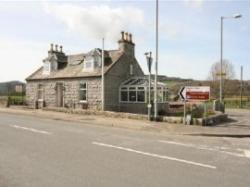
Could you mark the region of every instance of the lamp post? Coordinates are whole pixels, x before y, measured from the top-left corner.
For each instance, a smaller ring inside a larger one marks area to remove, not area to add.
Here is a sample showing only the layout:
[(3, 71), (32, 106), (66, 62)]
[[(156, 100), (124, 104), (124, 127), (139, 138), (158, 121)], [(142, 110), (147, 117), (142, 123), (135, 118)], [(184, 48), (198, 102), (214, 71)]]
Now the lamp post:
[(155, 66), (155, 74), (154, 91), (154, 117), (157, 122), (158, 112), (158, 105), (157, 96), (158, 98), (157, 90), (158, 92), (157, 88), (158, 70), (158, 28), (159, 12), (159, 4), (158, 0), (156, 0), (156, 26), (155, 24), (156, 28), (156, 44), (155, 49), (156, 49)]
[(225, 17), (221, 16), (221, 30), (220, 28), (221, 32), (221, 46), (220, 61), (220, 104), (224, 103), (223, 102), (223, 97), (222, 82), (222, 77), (224, 73), (222, 72), (223, 64), (223, 23), (224, 19), (237, 19), (242, 17), (242, 15), (240, 14), (236, 14), (234, 15), (229, 17)]
[(151, 106), (152, 108), (151, 101), (151, 68), (153, 60), (152, 57), (152, 52), (146, 52), (145, 54), (147, 62), (148, 69), (149, 73), (148, 80), (148, 106), (147, 104), (148, 112), (148, 120), (151, 120)]
[(102, 68), (101, 72), (102, 76), (101, 80), (102, 84), (101, 82), (102, 88), (101, 86), (102, 92), (102, 97), (101, 95), (102, 99), (101, 99), (102, 101), (101, 106), (103, 112), (105, 110), (105, 106), (104, 99), (105, 98), (104, 93), (105, 95), (104, 90), (105, 92), (104, 86), (105, 82), (104, 81), (104, 64), (105, 66), (104, 61), (105, 63), (104, 58), (105, 60), (104, 55), (104, 38), (102, 38), (102, 53), (101, 58)]

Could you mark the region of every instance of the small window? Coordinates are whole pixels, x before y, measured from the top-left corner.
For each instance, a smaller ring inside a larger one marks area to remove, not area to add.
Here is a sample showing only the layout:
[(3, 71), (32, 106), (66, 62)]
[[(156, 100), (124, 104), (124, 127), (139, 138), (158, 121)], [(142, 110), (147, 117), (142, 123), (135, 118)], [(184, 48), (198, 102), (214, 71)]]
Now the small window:
[(127, 87), (122, 87), (121, 90), (120, 94), (121, 93), (120, 97), (121, 101), (126, 102), (128, 101), (128, 88)]
[(79, 92), (79, 98), (80, 102), (86, 102), (87, 100), (87, 83), (80, 83)]
[(144, 87), (138, 87), (137, 94), (137, 102), (145, 102), (145, 94)]
[(51, 62), (46, 61), (48, 62), (44, 62), (43, 67), (43, 74), (45, 75), (49, 75), (51, 70), (50, 63)]
[(130, 89), (129, 87), (129, 101), (134, 102), (136, 102), (136, 88), (135, 87), (131, 87)]
[(133, 75), (133, 64), (130, 64), (130, 75)]
[(89, 62), (85, 62), (85, 68), (90, 69), (88, 68), (92, 68), (92, 64), (93, 64), (90, 60)]
[(166, 88), (163, 92), (163, 100), (166, 102), (168, 99), (168, 90)]
[(39, 100), (43, 100), (43, 85), (41, 84), (38, 85), (37, 94), (37, 99)]
[(85, 58), (87, 59), (84, 60), (84, 66), (83, 70), (86, 71), (92, 71), (94, 67), (94, 57), (93, 56), (89, 56)]

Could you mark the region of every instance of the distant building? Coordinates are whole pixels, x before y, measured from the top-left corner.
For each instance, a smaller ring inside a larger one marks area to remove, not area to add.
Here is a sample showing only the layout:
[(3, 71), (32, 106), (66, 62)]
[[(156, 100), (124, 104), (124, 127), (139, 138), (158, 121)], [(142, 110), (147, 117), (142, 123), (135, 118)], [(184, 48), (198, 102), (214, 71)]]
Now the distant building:
[[(74, 55), (66, 55), (63, 50), (61, 45), (59, 50), (57, 45), (51, 44), (51, 48), (48, 52), (48, 57), (43, 60), (43, 66), (27, 78), (26, 95), (27, 104), (31, 107), (37, 108), (46, 107), (86, 108), (99, 110), (101, 107), (101, 56), (102, 50), (98, 48), (94, 49), (87, 53), (83, 53)], [(132, 40), (132, 35), (127, 33), (122, 32), (121, 38), (118, 42), (119, 48), (115, 50), (105, 50), (104, 53), (105, 58), (104, 63), (105, 80), (104, 85), (104, 106), (105, 110), (141, 113), (145, 113), (146, 111), (147, 86), (137, 86), (135, 81), (135, 85), (124, 85), (124, 83), (132, 78), (140, 80), (145, 79), (144, 74), (134, 55), (135, 45)], [(166, 90), (165, 85), (160, 84), (165, 95)], [(162, 103), (165, 103), (166, 99), (161, 99)], [(126, 87), (127, 97), (125, 93), (125, 86)], [(162, 98), (166, 96), (162, 93)]]
[(4, 82), (0, 83), (0, 96), (17, 95), (19, 95), (24, 94), (25, 90), (25, 85), (26, 87), (25, 83), (18, 81), (12, 81), (8, 82)]

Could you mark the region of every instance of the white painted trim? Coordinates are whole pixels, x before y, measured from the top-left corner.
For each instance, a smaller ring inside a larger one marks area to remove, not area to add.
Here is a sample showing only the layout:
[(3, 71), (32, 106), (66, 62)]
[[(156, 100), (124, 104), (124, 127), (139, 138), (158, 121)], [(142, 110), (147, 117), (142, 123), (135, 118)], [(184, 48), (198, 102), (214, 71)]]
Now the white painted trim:
[(36, 133), (47, 134), (47, 135), (51, 135), (52, 133), (47, 131), (39, 130), (32, 128), (25, 127), (16, 125), (12, 125), (14, 126), (10, 126), (17, 129), (21, 129), (29, 131)]
[(125, 151), (131, 152), (147, 156), (154, 157), (156, 158), (169, 160), (183, 163), (191, 165), (193, 165), (206, 168), (212, 169), (216, 169), (216, 166), (214, 166), (197, 162), (181, 159), (173, 157), (165, 156), (166, 155), (161, 155), (153, 153), (146, 152), (140, 151), (134, 149), (122, 147), (109, 144), (107, 144), (99, 142), (92, 142), (92, 144), (99, 146), (105, 147), (112, 148)]

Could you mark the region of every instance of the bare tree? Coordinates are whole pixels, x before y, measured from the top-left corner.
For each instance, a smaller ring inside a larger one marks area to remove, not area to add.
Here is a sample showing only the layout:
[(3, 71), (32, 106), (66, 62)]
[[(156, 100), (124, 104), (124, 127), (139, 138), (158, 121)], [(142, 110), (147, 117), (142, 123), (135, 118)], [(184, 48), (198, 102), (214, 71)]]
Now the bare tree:
[[(233, 64), (227, 60), (224, 60), (222, 63), (222, 69), (223, 87), (224, 91), (223, 92), (223, 97), (230, 95), (232, 93), (230, 93), (233, 88), (231, 88), (235, 86), (234, 84), (230, 84), (232, 83), (231, 80), (235, 78), (235, 73)], [(215, 62), (211, 67), (208, 78), (211, 82), (210, 87), (211, 85), (212, 96), (216, 97), (217, 99), (219, 96), (219, 82), (220, 78), (221, 68), (220, 62)]]
[[(224, 80), (229, 80), (235, 78), (235, 73), (233, 64), (229, 61), (227, 60), (223, 60), (222, 65), (222, 75)], [(220, 78), (221, 67), (220, 62), (215, 62), (211, 67), (209, 74), (209, 75), (208, 79), (214, 81), (219, 80)]]

